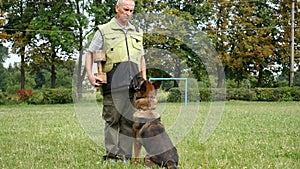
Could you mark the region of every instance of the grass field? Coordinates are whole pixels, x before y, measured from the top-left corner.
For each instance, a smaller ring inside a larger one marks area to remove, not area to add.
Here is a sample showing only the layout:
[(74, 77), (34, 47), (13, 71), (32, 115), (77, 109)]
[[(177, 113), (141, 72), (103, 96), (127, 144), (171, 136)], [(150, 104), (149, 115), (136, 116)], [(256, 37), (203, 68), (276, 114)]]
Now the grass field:
[[(227, 102), (223, 114), (222, 119), (212, 136), (205, 142), (200, 144), (199, 139), (203, 125), (205, 121), (209, 104), (203, 102), (199, 111), (200, 116), (196, 120), (187, 136), (180, 142), (176, 145), (178, 149), (180, 158), (180, 168), (184, 169), (211, 168), (280, 168), (296, 169), (300, 167), (300, 102)], [(101, 158), (104, 152), (103, 147), (99, 146), (90, 139), (82, 128), (77, 118), (72, 104), (65, 105), (32, 105), (0, 106), (0, 148), (1, 152), (0, 159), (0, 167), (4, 169), (27, 168), (137, 168), (144, 168), (140, 165), (135, 167), (133, 164), (111, 163), (104, 162)], [(174, 111), (167, 108), (163, 114), (163, 118), (167, 126), (174, 117), (168, 118)], [(178, 108), (179, 104), (170, 104), (166, 107)]]

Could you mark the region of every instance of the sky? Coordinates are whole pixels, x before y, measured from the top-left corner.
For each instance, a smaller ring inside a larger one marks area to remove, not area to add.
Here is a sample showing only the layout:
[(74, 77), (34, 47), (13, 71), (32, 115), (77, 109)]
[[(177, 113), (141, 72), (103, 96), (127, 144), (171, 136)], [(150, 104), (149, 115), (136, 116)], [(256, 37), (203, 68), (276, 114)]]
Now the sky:
[[(16, 62), (20, 62), (20, 59), (22, 59), (17, 56), (19, 55), (13, 54), (12, 54), (10, 50), (11, 50), (9, 47), (8, 51), (9, 55), (9, 59), (8, 57), (3, 64), (5, 68), (8, 68), (9, 64), (13, 64), (12, 65)], [(11, 43), (6, 42), (2, 44), (5, 46), (8, 47), (12, 46), (9, 44)]]
[(11, 54), (10, 52), (9, 57), (11, 58), (7, 58), (3, 64), (5, 68), (8, 68), (9, 64), (13, 64), (12, 65), (16, 62), (20, 62), (20, 60), (21, 58), (14, 54)]

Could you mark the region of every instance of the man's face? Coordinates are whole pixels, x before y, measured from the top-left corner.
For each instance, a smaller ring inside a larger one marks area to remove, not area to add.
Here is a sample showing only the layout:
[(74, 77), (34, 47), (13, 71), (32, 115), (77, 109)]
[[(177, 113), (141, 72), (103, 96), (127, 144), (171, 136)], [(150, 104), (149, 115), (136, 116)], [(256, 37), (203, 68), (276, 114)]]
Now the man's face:
[(125, 2), (121, 5), (118, 5), (116, 6), (117, 18), (121, 24), (126, 25), (130, 19), (133, 14), (135, 3), (134, 5), (134, 1), (123, 1)]

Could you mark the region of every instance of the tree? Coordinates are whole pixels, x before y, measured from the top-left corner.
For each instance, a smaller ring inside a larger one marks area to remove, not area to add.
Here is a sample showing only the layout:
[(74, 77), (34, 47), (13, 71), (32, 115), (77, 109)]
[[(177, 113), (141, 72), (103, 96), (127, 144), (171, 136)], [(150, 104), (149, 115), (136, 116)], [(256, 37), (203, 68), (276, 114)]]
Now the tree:
[(36, 4), (39, 8), (37, 17), (35, 17), (30, 24), (30, 28), (37, 31), (32, 32), (33, 39), (30, 44), (31, 48), (29, 52), (29, 60), (37, 65), (41, 67), (50, 67), (51, 77), (51, 88), (56, 88), (56, 66), (62, 63), (64, 60), (71, 59), (75, 49), (80, 50), (80, 43), (77, 41), (82, 41), (80, 37), (82, 33), (82, 29), (86, 23), (85, 19), (80, 13), (76, 13), (76, 9), (78, 9), (78, 5), (79, 1), (74, 2), (61, 0), (59, 1), (54, 1), (51, 0), (47, 1), (41, 1)]
[(93, 18), (93, 19), (90, 21), (94, 23), (94, 26), (108, 22), (115, 14), (115, 7), (116, 1), (105, 1), (93, 0), (89, 7), (88, 7), (87, 11), (89, 14), (89, 16)]
[[(19, 87), (21, 82), (19, 80), (21, 77), (20, 66), (21, 65), (16, 63), (13, 65), (9, 65), (9, 67), (7, 69), (7, 81), (6, 79), (7, 85), (6, 92), (12, 94), (16, 93), (16, 90), (20, 89)], [(25, 76), (27, 77), (25, 82), (27, 87), (26, 88), (27, 90), (31, 90), (33, 89), (35, 85), (35, 81), (34, 80), (29, 74), (29, 72), (25, 72)]]
[(4, 46), (2, 45), (4, 44), (0, 44), (0, 63), (4, 62), (6, 59), (7, 57), (8, 59), (8, 48)]
[[(139, 25), (144, 31), (144, 43), (146, 51), (155, 49), (159, 51), (152, 58), (148, 57), (154, 53), (146, 54), (147, 64), (155, 65), (164, 70), (174, 77), (180, 77), (180, 75), (186, 71), (192, 71), (198, 80), (208, 80), (204, 62), (207, 61), (208, 55), (212, 54), (208, 46), (212, 44), (204, 39), (204, 35), (199, 28), (200, 22), (204, 20), (205, 17), (198, 17), (200, 12), (206, 13), (208, 11), (207, 6), (204, 7), (195, 1), (191, 2), (183, 1), (142, 1), (141, 5), (143, 9), (142, 15), (135, 15), (134, 21), (136, 25)], [(191, 15), (190, 10), (193, 6), (193, 13), (195, 16)], [(189, 70), (185, 67), (182, 67), (184, 64), (188, 66)]]
[(83, 62), (82, 64), (83, 59), (84, 49), (84, 45), (85, 37), (91, 32), (84, 33), (85, 29), (86, 29), (88, 24), (88, 20), (85, 16), (85, 12), (87, 4), (86, 5), (84, 0), (78, 0), (74, 2), (75, 15), (77, 16), (76, 19), (78, 24), (76, 29), (73, 30), (78, 33), (75, 33), (75, 38), (78, 45), (78, 47), (77, 49), (79, 53), (78, 60), (78, 62), (75, 69), (75, 77), (76, 91), (79, 98), (82, 98), (82, 83), (83, 83), (86, 72), (85, 67), (83, 69)]
[(6, 91), (7, 85), (7, 80), (8, 74), (7, 76), (7, 71), (4, 67), (2, 63), (0, 61), (0, 80), (1, 78), (0, 85), (0, 92), (2, 91)]
[(32, 19), (36, 15), (35, 11), (36, 11), (35, 1), (31, 0), (21, 0), (19, 1), (9, 1), (1, 5), (1, 13), (7, 13), (7, 14), (6, 18), (7, 22), (2, 28), (7, 31), (6, 32), (8, 36), (9, 34), (9, 41), (13, 42), (12, 49), (13, 53), (19, 54), (21, 58), (20, 77), (21, 81), (20, 85), (21, 89), (25, 89), (25, 55), (26, 51), (25, 50), (31, 38), (31, 37), (28, 30), (30, 23)]
[(257, 86), (262, 86), (264, 81), (264, 73), (269, 70), (270, 74), (265, 75), (267, 77), (279, 71), (275, 65), (278, 64), (278, 56), (276, 52), (276, 37), (280, 29), (277, 25), (279, 20), (273, 17), (273, 15), (276, 11), (276, 9), (270, 1), (268, 3), (259, 1), (253, 1), (241, 0), (243, 1), (236, 2), (220, 1), (215, 3), (216, 15), (216, 24), (214, 21), (208, 28), (209, 34), (213, 38), (217, 45), (216, 48), (225, 67), (227, 78), (234, 79), (239, 83), (253, 75), (258, 75), (258, 81)]

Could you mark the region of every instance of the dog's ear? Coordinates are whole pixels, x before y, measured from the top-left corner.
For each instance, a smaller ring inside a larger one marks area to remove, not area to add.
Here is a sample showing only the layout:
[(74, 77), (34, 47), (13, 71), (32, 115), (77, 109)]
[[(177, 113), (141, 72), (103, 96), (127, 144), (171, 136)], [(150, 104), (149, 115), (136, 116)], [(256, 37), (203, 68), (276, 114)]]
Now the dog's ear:
[(137, 77), (137, 84), (138, 82), (136, 90), (139, 91), (140, 90), (142, 85), (145, 81), (146, 80), (142, 77)]
[(146, 80), (142, 80), (144, 81), (141, 81), (139, 89), (139, 93), (140, 91), (143, 95), (146, 91), (147, 89), (146, 83)]
[(156, 88), (154, 89), (159, 89), (161, 84), (161, 81), (156, 81), (151, 84)]
[(137, 76), (138, 81), (140, 84), (144, 81), (146, 80), (144, 78), (139, 76), (138, 78)]

